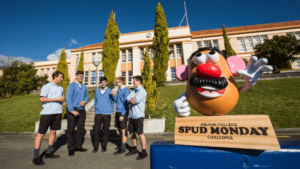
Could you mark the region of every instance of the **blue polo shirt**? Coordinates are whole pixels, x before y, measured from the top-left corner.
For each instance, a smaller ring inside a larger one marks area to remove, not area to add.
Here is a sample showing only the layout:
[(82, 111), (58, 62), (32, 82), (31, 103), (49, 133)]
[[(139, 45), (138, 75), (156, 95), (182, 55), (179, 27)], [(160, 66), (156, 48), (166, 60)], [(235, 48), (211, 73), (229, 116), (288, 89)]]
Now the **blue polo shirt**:
[[(48, 83), (42, 87), (40, 97), (51, 98), (58, 98), (59, 96), (63, 97), (63, 89), (62, 87), (58, 85), (53, 83), (54, 82), (49, 82), (51, 83)], [(62, 102), (56, 101), (54, 102), (46, 102), (42, 103), (43, 110), (39, 113), (42, 115), (60, 114), (62, 113)]]
[(147, 92), (146, 91), (142, 86), (141, 84), (140, 86), (132, 91), (126, 98), (128, 102), (133, 98), (135, 101), (136, 99), (136, 104), (132, 104), (131, 112), (129, 116), (129, 118), (136, 119), (140, 118), (145, 117), (145, 108)]

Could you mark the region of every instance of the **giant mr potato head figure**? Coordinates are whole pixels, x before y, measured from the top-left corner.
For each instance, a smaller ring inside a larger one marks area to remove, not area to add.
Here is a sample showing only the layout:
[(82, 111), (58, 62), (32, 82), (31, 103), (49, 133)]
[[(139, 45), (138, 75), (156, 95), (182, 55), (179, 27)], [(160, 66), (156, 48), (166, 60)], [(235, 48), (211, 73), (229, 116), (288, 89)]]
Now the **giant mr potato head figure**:
[[(198, 112), (205, 115), (222, 115), (227, 113), (233, 109), (237, 104), (240, 92), (246, 91), (253, 87), (258, 80), (263, 71), (273, 70), (272, 66), (266, 65), (268, 61), (264, 58), (258, 60), (256, 56), (252, 56), (246, 68), (244, 61), (237, 56), (232, 56), (226, 59), (222, 55), (218, 49), (214, 48), (201, 48), (194, 52), (188, 60), (188, 65), (182, 65), (177, 68), (176, 73), (177, 79), (181, 81), (187, 80), (186, 92), (184, 93), (175, 100), (173, 104), (174, 110), (181, 116), (190, 116), (190, 109), (189, 105)], [(233, 76), (238, 74), (243, 75), (245, 80), (244, 85), (238, 89)], [(187, 99), (188, 102), (182, 102)]]

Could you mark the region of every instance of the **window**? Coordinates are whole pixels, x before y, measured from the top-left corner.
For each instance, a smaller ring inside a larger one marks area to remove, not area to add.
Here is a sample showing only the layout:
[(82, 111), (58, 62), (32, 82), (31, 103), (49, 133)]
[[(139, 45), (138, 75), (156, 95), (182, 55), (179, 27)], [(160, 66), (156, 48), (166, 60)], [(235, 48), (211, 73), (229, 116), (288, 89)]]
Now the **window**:
[(153, 58), (154, 54), (154, 52), (153, 48), (148, 48), (148, 50), (149, 58)]
[(212, 44), (210, 40), (208, 41), (204, 41), (204, 47), (212, 47)]
[(92, 53), (92, 60), (93, 62), (96, 58), (94, 57), (96, 57), (96, 53)]
[(244, 43), (244, 39), (242, 38), (237, 38), (239, 50), (241, 52), (246, 52), (245, 44)]
[(171, 50), (170, 57), (170, 58), (174, 58), (174, 47), (175, 46), (171, 45), (169, 47), (169, 53)]
[(198, 49), (202, 48), (202, 42), (200, 41), (198, 42), (197, 43)]
[(45, 69), (41, 69), (41, 76), (43, 76), (43, 70)]
[(126, 62), (126, 51), (124, 50), (122, 50), (122, 62)]
[(296, 64), (297, 69), (300, 69), (300, 58), (299, 57), (296, 61), (295, 60)]
[(98, 54), (98, 59), (101, 60), (102, 60), (102, 53), (100, 52), (96, 53)]
[(96, 83), (96, 71), (91, 71), (91, 78), (90, 85), (95, 85)]
[(128, 62), (132, 62), (132, 49), (129, 49), (128, 52)]
[(98, 71), (98, 84), (100, 84), (100, 78), (103, 77), (103, 70), (99, 70), (101, 71)]
[(176, 51), (177, 57), (182, 57), (181, 52), (181, 45), (180, 44), (176, 44)]
[(287, 33), (287, 35), (295, 36), (297, 40), (300, 40), (300, 32), (294, 32), (296, 33), (293, 32), (289, 32), (291, 33)]
[(128, 71), (128, 85), (131, 85), (132, 83), (132, 71)]
[(87, 85), (88, 85), (88, 80), (89, 72), (87, 71), (85, 71), (84, 78), (84, 84)]
[(49, 67), (47, 70), (47, 75), (49, 75)]
[(239, 52), (250, 52), (254, 51), (254, 47), (257, 45), (264, 43), (265, 40), (268, 39), (267, 35), (263, 35), (261, 36), (245, 37), (237, 38), (239, 50)]
[(253, 47), (252, 38), (250, 37), (246, 37), (245, 39), (246, 47), (248, 52), (252, 52), (253, 51)]
[(124, 80), (124, 84), (126, 84), (126, 72), (121, 72), (121, 76), (122, 76)]
[(171, 68), (171, 78), (173, 82), (174, 80), (175, 82), (176, 78), (175, 72), (176, 72), (175, 68)]
[(144, 48), (140, 48), (140, 60), (143, 61), (144, 61)]
[(56, 70), (56, 68), (53, 68), (53, 74)]
[(214, 40), (213, 42), (214, 48), (220, 49), (219, 48), (218, 40)]

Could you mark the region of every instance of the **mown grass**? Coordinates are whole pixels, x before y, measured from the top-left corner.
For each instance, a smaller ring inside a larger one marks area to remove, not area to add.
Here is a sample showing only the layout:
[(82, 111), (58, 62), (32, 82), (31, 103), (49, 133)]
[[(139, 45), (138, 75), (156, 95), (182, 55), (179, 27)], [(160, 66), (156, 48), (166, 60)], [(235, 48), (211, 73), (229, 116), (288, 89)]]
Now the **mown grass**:
[[(300, 84), (300, 78), (295, 78), (291, 79), (282, 79), (272, 80), (258, 81), (254, 87), (248, 91), (240, 94), (239, 101), (235, 108), (230, 112), (225, 115), (245, 115), (260, 114), (269, 115), (274, 128), (293, 128), (300, 127), (300, 94), (299, 90)], [(158, 88), (161, 94), (159, 99), (155, 110), (150, 117), (154, 118), (165, 117), (166, 119), (166, 127), (165, 132), (173, 132), (175, 125), (175, 119), (178, 115), (176, 113), (173, 108), (173, 103), (186, 89), (185, 84), (180, 86), (166, 86)], [(191, 116), (200, 116), (202, 115), (191, 108)], [(244, 82), (237, 82), (237, 86), (242, 86)]]

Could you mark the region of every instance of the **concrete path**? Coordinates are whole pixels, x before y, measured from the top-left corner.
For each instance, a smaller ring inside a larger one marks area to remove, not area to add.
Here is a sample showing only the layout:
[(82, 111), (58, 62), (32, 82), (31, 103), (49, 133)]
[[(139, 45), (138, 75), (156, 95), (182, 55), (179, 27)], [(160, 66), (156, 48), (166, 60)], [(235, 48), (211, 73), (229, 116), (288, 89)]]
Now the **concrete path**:
[[(88, 151), (83, 153), (79, 152), (75, 152), (75, 156), (72, 157), (68, 156), (67, 146), (66, 141), (66, 136), (64, 135), (58, 137), (54, 145), (54, 150), (56, 155), (60, 155), (60, 158), (56, 159), (44, 159), (45, 165), (41, 166), (35, 166), (32, 162), (33, 156), (34, 138), (33, 136), (11, 135), (6, 136), (2, 135), (0, 137), (0, 168), (6, 169), (23, 168), (46, 168), (53, 169), (57, 168), (68, 169), (83, 169), (87, 168), (108, 169), (145, 169), (150, 168), (150, 145), (153, 141), (157, 141), (172, 140), (172, 138), (147, 138), (147, 149), (148, 157), (142, 160), (136, 160), (138, 155), (136, 154), (128, 157), (123, 154), (117, 156), (112, 154), (115, 152), (116, 144), (119, 144), (120, 139), (116, 138), (117, 137), (110, 139), (107, 149), (106, 153), (101, 153), (101, 150), (96, 153), (92, 153), (93, 149), (91, 137), (86, 137), (84, 141), (83, 147), (88, 149)], [(40, 151), (41, 155), (47, 148), (48, 138), (44, 138), (42, 144)], [(138, 137), (137, 149), (141, 152), (141, 147), (140, 142)], [(128, 140), (128, 144), (131, 146), (131, 140)]]

